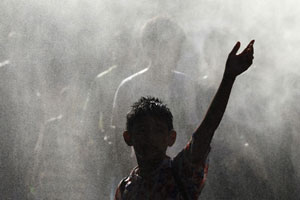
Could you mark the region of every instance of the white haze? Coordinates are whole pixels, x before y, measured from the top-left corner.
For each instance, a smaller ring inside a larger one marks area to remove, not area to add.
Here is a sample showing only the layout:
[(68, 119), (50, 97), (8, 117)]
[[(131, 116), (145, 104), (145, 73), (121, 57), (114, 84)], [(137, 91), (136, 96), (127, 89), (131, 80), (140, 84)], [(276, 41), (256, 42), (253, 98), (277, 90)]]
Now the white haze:
[[(12, 97), (17, 98), (20, 90), (22, 99), (18, 99), (17, 103), (21, 119), (17, 140), (13, 152), (22, 152), (15, 162), (20, 173), (24, 173), (26, 187), (34, 193), (35, 188), (26, 185), (34, 172), (20, 166), (32, 166), (27, 162), (29, 158), (38, 163), (32, 152), (38, 150), (39, 133), (33, 131), (31, 126), (43, 127), (42, 123), (56, 119), (65, 112), (69, 117), (63, 126), (65, 130), (55, 137), (62, 154), (68, 158), (62, 165), (69, 169), (67, 176), (80, 176), (82, 185), (70, 186), (70, 191), (83, 189), (79, 196), (67, 196), (66, 199), (96, 199), (94, 189), (90, 189), (83, 171), (77, 140), (82, 135), (77, 131), (87, 92), (97, 74), (107, 69), (114, 64), (114, 56), (129, 50), (118, 44), (118, 36), (126, 33), (130, 39), (130, 63), (132, 67), (126, 69), (135, 72), (145, 67), (141, 57), (139, 42), (141, 26), (149, 19), (159, 15), (168, 16), (179, 24), (183, 29), (190, 44), (182, 53), (186, 55), (180, 61), (177, 69), (190, 75), (204, 88), (215, 91), (221, 79), (227, 55), (237, 41), (241, 42), (241, 50), (253, 39), (255, 39), (254, 63), (251, 69), (237, 79), (231, 95), (225, 118), (217, 132), (212, 147), (212, 161), (207, 185), (202, 194), (208, 199), (216, 199), (209, 180), (219, 180), (214, 173), (219, 170), (214, 167), (214, 156), (219, 153), (214, 151), (214, 145), (228, 145), (230, 149), (240, 151), (234, 153), (239, 157), (247, 157), (246, 161), (271, 187), (274, 192), (280, 190), (280, 184), (273, 183), (281, 180), (283, 174), (270, 178), (268, 174), (269, 167), (265, 166), (264, 156), (272, 161), (280, 158), (281, 152), (288, 152), (291, 167), (295, 172), (296, 183), (300, 183), (300, 128), (299, 124), (300, 114), (299, 98), (300, 94), (300, 70), (299, 66), (300, 40), (299, 34), (300, 6), (297, 0), (251, 0), (229, 0), (225, 1), (193, 0), (180, 1), (176, 0), (98, 0), (0, 0), (0, 69), (9, 66), (18, 86), (8, 86), (12, 92)], [(36, 105), (30, 98), (37, 98), (43, 116), (38, 125), (36, 112), (22, 113)], [(258, 150), (256, 146), (262, 137), (266, 147)], [(238, 130), (236, 133), (229, 133), (225, 131), (236, 125)]]

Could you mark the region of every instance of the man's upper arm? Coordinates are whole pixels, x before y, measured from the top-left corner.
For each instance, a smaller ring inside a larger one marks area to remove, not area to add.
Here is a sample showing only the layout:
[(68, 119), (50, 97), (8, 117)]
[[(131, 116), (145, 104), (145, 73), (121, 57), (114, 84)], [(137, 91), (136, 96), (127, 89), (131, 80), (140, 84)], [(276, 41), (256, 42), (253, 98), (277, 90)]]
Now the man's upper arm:
[(186, 147), (186, 150), (193, 162), (197, 162), (200, 160), (205, 161), (208, 153), (210, 149), (210, 146), (205, 144), (206, 139), (202, 138), (199, 138), (194, 132), (198, 127), (199, 124), (203, 118), (205, 114), (203, 110), (199, 110), (200, 104), (205, 104), (203, 101), (199, 100), (199, 95), (197, 94), (201, 93), (203, 94), (199, 94), (204, 97), (206, 94), (201, 90), (199, 85), (194, 81), (189, 79), (186, 90), (190, 90), (188, 96), (187, 94), (188, 99), (185, 101), (189, 103), (185, 105), (187, 114), (186, 125), (190, 128), (186, 131), (189, 131), (190, 136), (192, 136), (189, 142)]
[(126, 184), (125, 180), (127, 178), (125, 178), (123, 179), (122, 179), (117, 188), (115, 193), (115, 197), (114, 200), (122, 200), (122, 195), (125, 189), (125, 184)]
[(185, 189), (191, 200), (192, 199), (198, 199), (199, 196), (204, 186), (206, 179), (208, 171), (208, 159), (207, 155), (209, 151), (208, 150), (204, 158), (203, 159), (196, 162), (191, 160), (190, 155), (192, 147), (190, 142), (183, 151), (182, 151), (174, 158), (173, 165), (178, 174), (181, 179)]
[[(208, 140), (200, 137), (202, 136), (194, 133), (191, 140), (186, 147), (186, 150), (191, 161), (191, 162), (196, 163), (202, 162), (203, 164), (207, 158), (211, 148), (210, 146), (210, 142), (208, 142)], [(207, 131), (209, 131), (208, 129)]]

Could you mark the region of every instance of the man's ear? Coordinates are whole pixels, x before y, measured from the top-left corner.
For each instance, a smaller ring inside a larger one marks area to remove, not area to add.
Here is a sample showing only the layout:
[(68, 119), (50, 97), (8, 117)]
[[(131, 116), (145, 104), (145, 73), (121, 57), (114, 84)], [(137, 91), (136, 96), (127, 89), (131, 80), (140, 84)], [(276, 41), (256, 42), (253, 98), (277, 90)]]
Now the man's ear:
[(123, 137), (125, 141), (128, 146), (132, 146), (131, 136), (129, 132), (127, 130), (123, 132)]
[(175, 130), (171, 130), (169, 134), (168, 142), (168, 146), (170, 147), (175, 143), (177, 134)]

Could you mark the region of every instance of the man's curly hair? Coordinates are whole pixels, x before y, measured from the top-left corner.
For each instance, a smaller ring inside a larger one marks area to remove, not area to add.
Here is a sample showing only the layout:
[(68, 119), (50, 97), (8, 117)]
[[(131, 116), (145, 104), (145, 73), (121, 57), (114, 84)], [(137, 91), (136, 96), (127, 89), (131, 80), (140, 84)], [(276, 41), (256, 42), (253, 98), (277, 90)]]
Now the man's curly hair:
[(150, 96), (146, 96), (148, 97), (141, 97), (138, 101), (133, 104), (131, 109), (127, 115), (126, 129), (130, 132), (131, 132), (134, 124), (139, 119), (145, 116), (150, 116), (155, 117), (166, 122), (169, 131), (173, 129), (173, 116), (166, 104), (164, 104), (160, 99)]

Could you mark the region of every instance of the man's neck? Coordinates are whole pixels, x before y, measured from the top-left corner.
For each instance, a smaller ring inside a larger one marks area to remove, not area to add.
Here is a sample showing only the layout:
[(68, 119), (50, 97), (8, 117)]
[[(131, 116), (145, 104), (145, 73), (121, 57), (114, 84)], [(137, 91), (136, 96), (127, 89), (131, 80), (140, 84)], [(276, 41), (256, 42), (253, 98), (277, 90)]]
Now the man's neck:
[(161, 164), (167, 156), (162, 157), (162, 158), (149, 161), (150, 160), (139, 160), (138, 158), (138, 174), (142, 177), (147, 177), (151, 176), (152, 173), (159, 168)]
[(152, 80), (159, 82), (164, 82), (169, 83), (172, 78), (173, 74), (173, 72), (172, 67), (165, 66), (152, 63), (150, 63), (149, 67), (148, 67), (150, 75)]

